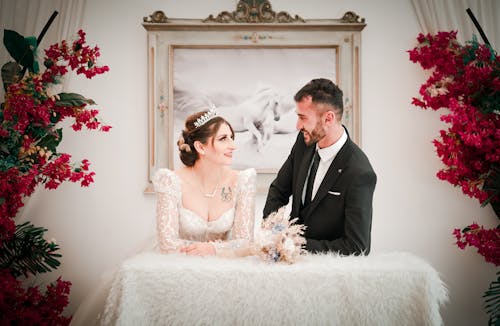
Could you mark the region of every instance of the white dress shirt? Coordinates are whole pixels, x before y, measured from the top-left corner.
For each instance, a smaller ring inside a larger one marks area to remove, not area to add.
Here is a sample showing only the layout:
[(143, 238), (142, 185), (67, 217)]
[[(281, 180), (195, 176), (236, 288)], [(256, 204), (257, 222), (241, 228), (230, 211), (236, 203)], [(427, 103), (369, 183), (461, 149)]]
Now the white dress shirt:
[[(347, 139), (347, 133), (343, 128), (343, 133), (339, 140), (333, 144), (327, 147), (323, 148), (319, 148), (316, 143), (316, 149), (320, 157), (320, 160), (315, 178), (312, 190), (311, 201), (313, 200), (331, 164), (342, 147), (346, 143)], [(302, 194), (302, 203), (304, 203), (305, 197), (306, 187), (304, 186)], [(306, 181), (309, 177), (309, 171), (307, 176)], [(310, 172), (312, 161), (309, 167)]]

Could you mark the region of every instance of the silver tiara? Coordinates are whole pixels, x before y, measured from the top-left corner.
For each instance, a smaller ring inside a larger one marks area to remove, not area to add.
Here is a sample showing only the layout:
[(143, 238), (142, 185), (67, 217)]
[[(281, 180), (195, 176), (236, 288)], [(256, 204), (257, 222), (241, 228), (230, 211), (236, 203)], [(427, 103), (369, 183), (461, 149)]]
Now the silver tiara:
[(217, 116), (217, 113), (215, 109), (215, 106), (212, 105), (210, 109), (196, 120), (194, 123), (194, 125), (197, 129), (198, 128), (202, 126), (208, 122), (208, 121)]

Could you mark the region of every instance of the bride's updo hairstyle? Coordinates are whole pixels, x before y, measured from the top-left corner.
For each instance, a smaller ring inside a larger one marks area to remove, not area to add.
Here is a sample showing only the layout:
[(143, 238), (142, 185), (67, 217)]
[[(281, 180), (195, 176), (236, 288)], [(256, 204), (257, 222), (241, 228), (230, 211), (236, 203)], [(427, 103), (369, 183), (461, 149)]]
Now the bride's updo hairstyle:
[[(199, 141), (206, 145), (209, 138), (215, 136), (223, 124), (228, 125), (234, 139), (234, 132), (232, 126), (224, 118), (217, 116), (212, 117), (207, 121), (197, 126), (196, 125), (205, 114), (205, 118), (209, 111), (201, 111), (188, 116), (185, 122), (185, 127), (181, 134), (177, 143), (180, 153), (179, 152), (180, 158), (184, 165), (189, 167), (194, 166), (195, 162), (199, 159), (199, 155), (194, 146), (194, 141)], [(212, 138), (212, 145), (214, 140), (213, 138)]]

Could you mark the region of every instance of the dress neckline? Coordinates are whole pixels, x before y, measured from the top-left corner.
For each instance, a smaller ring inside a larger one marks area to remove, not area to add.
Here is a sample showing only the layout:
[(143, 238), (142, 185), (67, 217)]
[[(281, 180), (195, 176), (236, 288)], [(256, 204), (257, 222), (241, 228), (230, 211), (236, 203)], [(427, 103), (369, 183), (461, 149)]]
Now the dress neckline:
[[(191, 214), (195, 216), (200, 220), (207, 224), (209, 224), (217, 221), (224, 217), (225, 215), (231, 211), (234, 211), (234, 206), (225, 211), (219, 216), (215, 219), (211, 220), (206, 220), (202, 217), (193, 211), (189, 209), (184, 207), (182, 204), (182, 193), (181, 189), (182, 181), (181, 177), (176, 173), (173, 170), (172, 173), (175, 177), (177, 180), (179, 188), (180, 196), (180, 208), (191, 213)], [(238, 173), (236, 185), (236, 189), (235, 190), (237, 191), (239, 184), (241, 174), (240, 170)]]
[(224, 212), (219, 216), (215, 219), (211, 220), (207, 220), (202, 217), (195, 212), (181, 205), (180, 208), (183, 210), (187, 211), (202, 221), (207, 224), (213, 223), (220, 220), (221, 219), (230, 212), (233, 211), (234, 211), (234, 207), (229, 208), (229, 209)]

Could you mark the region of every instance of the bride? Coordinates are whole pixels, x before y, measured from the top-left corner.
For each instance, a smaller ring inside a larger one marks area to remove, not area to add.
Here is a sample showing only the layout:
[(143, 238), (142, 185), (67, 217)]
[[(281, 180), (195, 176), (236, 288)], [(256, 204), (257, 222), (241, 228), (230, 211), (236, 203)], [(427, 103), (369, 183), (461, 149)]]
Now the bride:
[[(230, 257), (250, 255), (254, 232), (254, 213), (256, 182), (256, 169), (249, 169), (238, 171), (231, 169), (232, 155), (235, 149), (234, 140), (234, 133), (230, 124), (212, 109), (193, 114), (186, 119), (184, 128), (178, 142), (181, 160), (186, 166), (177, 170), (161, 169), (156, 172), (153, 182), (157, 196), (157, 231), (155, 248), (163, 253), (175, 253), (200, 256), (211, 255)], [(103, 278), (97, 291), (91, 293), (82, 303), (72, 318), (71, 325), (94, 325), (99, 324), (112, 280), (109, 273), (107, 277)]]
[(231, 126), (224, 118), (217, 116), (215, 109), (194, 113), (185, 120), (185, 127), (178, 141), (181, 160), (185, 166), (177, 170), (161, 169), (156, 173), (153, 182), (157, 196), (157, 219), (158, 243), (160, 251), (165, 253), (176, 252), (191, 255), (214, 255), (227, 257), (248, 255), (253, 238), (254, 228), (254, 212), (256, 171), (252, 169), (237, 171), (230, 168), (233, 152), (236, 148), (234, 142), (234, 132)]

